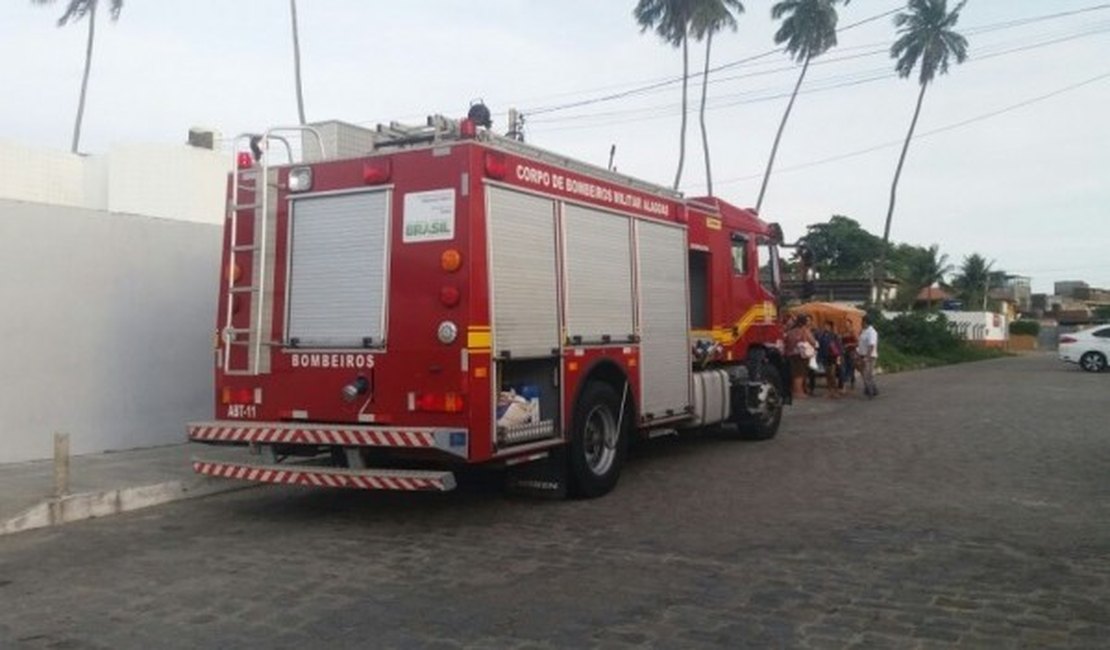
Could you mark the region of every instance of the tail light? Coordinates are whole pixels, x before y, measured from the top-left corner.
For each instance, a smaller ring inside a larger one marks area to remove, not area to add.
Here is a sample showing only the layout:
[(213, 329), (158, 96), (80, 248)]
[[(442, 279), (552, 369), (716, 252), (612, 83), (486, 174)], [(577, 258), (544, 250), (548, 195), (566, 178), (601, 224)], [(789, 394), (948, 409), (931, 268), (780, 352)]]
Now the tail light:
[(508, 162), (504, 155), (493, 152), (486, 152), (484, 158), (484, 168), (487, 176), (496, 180), (503, 180), (508, 174)]
[(221, 400), (223, 404), (256, 404), (256, 399), (255, 389), (250, 388), (238, 388), (234, 389), (229, 387), (224, 387), (221, 392)]
[(463, 411), (464, 407), (464, 399), (462, 395), (454, 392), (446, 393), (426, 393), (418, 394), (414, 401), (415, 410), (429, 412), (458, 413)]
[(1063, 344), (1070, 343), (1076, 343), (1079, 341), (1075, 337), (1069, 336), (1061, 336), (1059, 339), (1059, 343)]
[(236, 157), (237, 163), (237, 167), (240, 169), (250, 169), (253, 165), (254, 161), (251, 154), (248, 152), (239, 152)]
[(382, 158), (369, 161), (363, 163), (363, 180), (366, 185), (374, 185), (386, 183), (391, 179), (392, 171), (391, 159), (387, 158)]
[(453, 286), (445, 286), (440, 289), (439, 297), (441, 304), (447, 307), (453, 307), (457, 306), (460, 300), (460, 294), (459, 289)]

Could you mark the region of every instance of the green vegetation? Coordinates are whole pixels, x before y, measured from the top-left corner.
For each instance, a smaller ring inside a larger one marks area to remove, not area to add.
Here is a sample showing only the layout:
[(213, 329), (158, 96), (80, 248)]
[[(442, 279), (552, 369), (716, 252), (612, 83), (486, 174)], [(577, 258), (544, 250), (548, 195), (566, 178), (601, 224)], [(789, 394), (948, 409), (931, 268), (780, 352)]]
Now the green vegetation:
[[(918, 295), (922, 290), (944, 282), (945, 276), (953, 271), (953, 266), (948, 263), (948, 256), (939, 252), (939, 246), (934, 244), (926, 248), (901, 244), (895, 249), (891, 259), (890, 266), (902, 284), (893, 306), (898, 309), (908, 309), (913, 307)], [(927, 306), (930, 311), (936, 305), (931, 300)]]
[(1010, 324), (1009, 329), (1009, 333), (1012, 335), (1022, 335), (1037, 336), (1040, 332), (1040, 325), (1037, 321), (1023, 320), (1018, 320)]
[(942, 314), (908, 314), (889, 319), (873, 315), (876, 328), (880, 334), (880, 348), (879, 365), (886, 373), (1003, 357), (1008, 355), (1004, 351), (970, 345), (949, 330), (947, 320)]
[(906, 353), (891, 345), (880, 341), (880, 351), (879, 366), (884, 373), (892, 373), (960, 363), (986, 360), (1010, 356), (1007, 352), (993, 348), (977, 347), (962, 343), (957, 347), (934, 356), (918, 355)]
[[(949, 263), (948, 255), (941, 252), (937, 245), (924, 246), (902, 243), (884, 245), (882, 239), (864, 229), (857, 221), (845, 215), (832, 215), (828, 221), (807, 225), (805, 235), (798, 240), (812, 253), (814, 269), (823, 280), (860, 279), (870, 277), (873, 263), (885, 250), (887, 274), (900, 282), (898, 296), (889, 307), (900, 310), (925, 309), (930, 311), (943, 306), (937, 303), (916, 305), (915, 301), (922, 289), (937, 285), (954, 294), (966, 310), (975, 311), (997, 308), (996, 302), (987, 298), (988, 290), (1004, 285), (1008, 275), (1005, 271), (995, 269), (982, 254), (974, 253), (964, 258), (958, 268)], [(798, 262), (796, 258), (785, 266), (788, 273), (799, 274)], [(1110, 308), (1103, 318), (1110, 319)]]

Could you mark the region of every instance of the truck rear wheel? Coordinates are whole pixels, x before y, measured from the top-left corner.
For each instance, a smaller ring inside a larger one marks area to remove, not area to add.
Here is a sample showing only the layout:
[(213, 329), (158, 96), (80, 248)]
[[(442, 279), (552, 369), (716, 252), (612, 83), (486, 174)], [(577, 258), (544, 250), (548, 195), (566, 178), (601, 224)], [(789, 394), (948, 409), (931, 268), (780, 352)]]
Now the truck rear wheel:
[(615, 390), (607, 383), (591, 382), (585, 386), (575, 406), (569, 452), (569, 474), (571, 494), (579, 498), (594, 498), (606, 494), (615, 487), (622, 468), (627, 448), (627, 436), (623, 430), (628, 426), (620, 417), (620, 400)]
[(783, 385), (778, 371), (773, 365), (764, 363), (761, 370), (761, 385), (759, 389), (760, 408), (754, 412), (749, 412), (743, 403), (735, 405), (733, 419), (737, 426), (739, 437), (751, 440), (765, 440), (773, 438), (776, 434), (780, 425), (783, 411)]

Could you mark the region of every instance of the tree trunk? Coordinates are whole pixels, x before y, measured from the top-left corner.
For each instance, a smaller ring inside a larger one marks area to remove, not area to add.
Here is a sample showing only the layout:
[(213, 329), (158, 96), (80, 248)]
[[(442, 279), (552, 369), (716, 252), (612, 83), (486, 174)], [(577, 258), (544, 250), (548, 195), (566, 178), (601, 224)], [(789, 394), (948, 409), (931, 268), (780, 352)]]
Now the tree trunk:
[(89, 24), (85, 64), (77, 112), (71, 142), (71, 153), (78, 153), (79, 143), (87, 92), (87, 87), (90, 74), (95, 32), (95, 24), (97, 8), (95, 2), (88, 11)]
[(923, 100), (928, 83), (922, 83), (910, 127), (903, 145), (891, 188), (889, 204), (885, 222), (883, 238), (883, 246), (880, 252), (878, 268), (873, 270), (873, 283), (876, 287), (876, 301), (881, 302), (881, 292), (878, 288), (880, 285), (874, 283), (885, 281), (886, 256), (889, 243), (889, 238), (892, 218), (895, 206), (897, 188), (907, 153), (909, 145), (914, 133), (921, 109)]
[(294, 62), (296, 93), (299, 122), (302, 125), (306, 123), (303, 102), (301, 75), (301, 70), (299, 42), (297, 12), (296, 11), (296, 0), (290, 0), (290, 7), (292, 26)]
[(773, 167), (774, 162), (783, 132), (801, 85), (806, 75), (811, 58), (807, 56), (804, 62), (802, 70), (798, 78), (789, 102), (779, 126), (765, 172), (756, 204), (756, 212), (758, 213), (762, 204)]
[(683, 54), (682, 112), (680, 134), (680, 148), (678, 165), (674, 182), (674, 189), (678, 190), (681, 180), (684, 165), (687, 119), (688, 89), (688, 38), (683, 34), (682, 44)]
[(712, 31), (707, 32), (705, 62), (703, 76), (703, 83), (700, 107), (700, 123), (706, 171), (706, 179), (708, 195), (714, 196), (711, 171), (710, 151), (705, 118), (707, 89), (710, 61), (711, 46), (713, 35)]

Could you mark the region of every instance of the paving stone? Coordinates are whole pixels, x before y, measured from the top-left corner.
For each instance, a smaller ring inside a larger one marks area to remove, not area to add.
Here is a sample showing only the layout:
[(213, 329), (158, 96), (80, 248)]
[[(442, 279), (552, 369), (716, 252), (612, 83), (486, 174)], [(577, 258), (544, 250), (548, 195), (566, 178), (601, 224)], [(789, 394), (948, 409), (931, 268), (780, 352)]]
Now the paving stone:
[(386, 495), (287, 488), (242, 491), (0, 539), (0, 648), (62, 647), (127, 649), (258, 648), (730, 648), (1100, 648), (1110, 639), (1110, 519), (1105, 515), (1106, 436), (1090, 427), (1092, 405), (1103, 404), (1110, 384), (1041, 355), (887, 376), (878, 400), (815, 400), (792, 407), (776, 440), (752, 444), (705, 436), (653, 441), (634, 451), (616, 492), (592, 501), (542, 502), (506, 498), (481, 483), (444, 495)]

